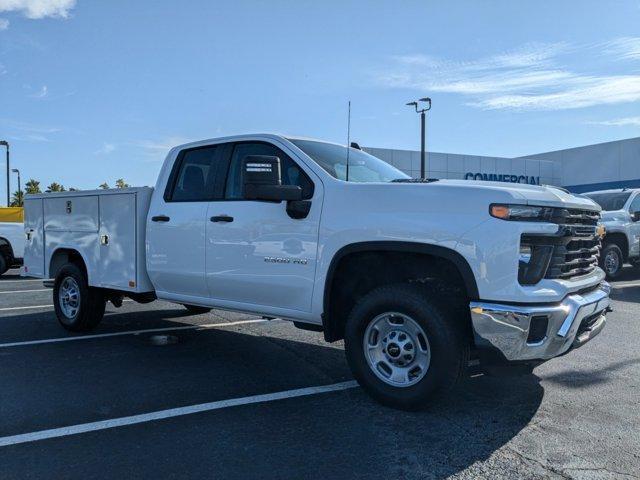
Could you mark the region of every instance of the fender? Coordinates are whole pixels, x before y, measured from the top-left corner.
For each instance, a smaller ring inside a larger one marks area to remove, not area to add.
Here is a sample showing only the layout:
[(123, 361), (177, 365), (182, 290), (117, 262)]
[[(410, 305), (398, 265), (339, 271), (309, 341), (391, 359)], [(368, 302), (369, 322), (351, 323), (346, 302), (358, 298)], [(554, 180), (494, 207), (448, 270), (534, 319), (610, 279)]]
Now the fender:
[(449, 248), (440, 246), (415, 242), (397, 241), (373, 241), (369, 242), (361, 242), (347, 245), (338, 250), (332, 259), (326, 277), (324, 289), (323, 308), (323, 312), (322, 316), (324, 325), (332, 320), (326, 318), (330, 303), (331, 288), (335, 273), (341, 259), (350, 254), (358, 252), (373, 251), (389, 251), (426, 254), (445, 259), (452, 262), (458, 270), (464, 282), (468, 297), (472, 300), (479, 300), (479, 295), (475, 277), (466, 259), (458, 252)]
[(89, 263), (87, 261), (84, 254), (76, 248), (72, 246), (63, 245), (59, 245), (51, 254), (46, 265), (47, 268), (45, 273), (44, 278), (51, 278), (51, 263), (53, 258), (62, 250), (75, 252), (82, 260), (84, 264), (87, 275), (87, 281), (92, 277)]

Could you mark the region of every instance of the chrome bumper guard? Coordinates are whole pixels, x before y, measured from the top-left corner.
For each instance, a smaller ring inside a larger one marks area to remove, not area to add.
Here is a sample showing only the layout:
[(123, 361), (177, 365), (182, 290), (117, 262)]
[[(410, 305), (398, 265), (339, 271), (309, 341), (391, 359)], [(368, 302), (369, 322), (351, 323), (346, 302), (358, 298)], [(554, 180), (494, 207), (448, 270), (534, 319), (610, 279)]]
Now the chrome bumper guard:
[[(604, 281), (598, 288), (583, 295), (573, 294), (566, 297), (560, 304), (528, 306), (519, 306), (481, 302), (471, 302), (470, 306), (472, 322), (478, 346), (492, 346), (498, 349), (509, 361), (528, 360), (546, 360), (566, 353), (569, 349), (581, 346), (597, 335), (603, 329), (610, 303), (609, 295), (610, 285)], [(532, 317), (546, 317), (548, 321), (545, 337), (534, 342), (528, 341)]]

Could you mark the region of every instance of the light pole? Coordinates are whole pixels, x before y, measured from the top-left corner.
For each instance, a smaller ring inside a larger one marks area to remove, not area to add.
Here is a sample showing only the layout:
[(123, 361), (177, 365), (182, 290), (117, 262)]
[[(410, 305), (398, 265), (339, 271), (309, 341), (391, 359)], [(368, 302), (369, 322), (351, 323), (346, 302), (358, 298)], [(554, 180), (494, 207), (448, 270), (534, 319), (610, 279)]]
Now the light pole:
[(24, 206), (20, 204), (22, 203), (23, 205), (23, 197), (21, 189), (21, 180), (20, 173), (19, 169), (13, 169), (11, 171), (17, 174), (18, 186), (18, 199), (17, 197), (18, 202), (18, 206)]
[(0, 140), (0, 145), (5, 146), (6, 148), (6, 174), (7, 194), (7, 207), (9, 206), (10, 202), (10, 157), (9, 144), (7, 141), (3, 140), (1, 142)]
[[(421, 178), (425, 178), (426, 173), (425, 158), (425, 131), (426, 117), (425, 112), (431, 109), (431, 100), (428, 96), (423, 98), (421, 98), (417, 101), (410, 102), (405, 105), (410, 106), (414, 106), (416, 113), (420, 113), (421, 117)], [(419, 109), (419, 102), (423, 102), (427, 104), (425, 108)]]

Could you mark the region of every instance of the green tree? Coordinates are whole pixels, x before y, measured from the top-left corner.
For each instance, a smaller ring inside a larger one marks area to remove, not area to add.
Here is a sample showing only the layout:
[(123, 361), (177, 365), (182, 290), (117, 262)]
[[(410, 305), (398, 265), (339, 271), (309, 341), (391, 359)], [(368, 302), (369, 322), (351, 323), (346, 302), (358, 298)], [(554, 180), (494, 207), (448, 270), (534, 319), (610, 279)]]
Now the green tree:
[(124, 188), (128, 188), (130, 186), (124, 181), (125, 180), (121, 178), (117, 180), (116, 181), (116, 188), (120, 189)]
[(100, 190), (101, 189), (108, 189), (111, 187), (108, 185), (109, 184), (105, 182), (99, 185)]
[(34, 194), (41, 193), (40, 184), (40, 182), (34, 179), (30, 179), (25, 185), (25, 193), (28, 194)]
[(65, 190), (64, 186), (55, 182), (53, 182), (47, 187), (47, 191), (52, 192), (64, 192)]
[(15, 191), (12, 196), (11, 203), (10, 201), (10, 206), (15, 207), (19, 207), (23, 206), (24, 198), (24, 192), (22, 191)]

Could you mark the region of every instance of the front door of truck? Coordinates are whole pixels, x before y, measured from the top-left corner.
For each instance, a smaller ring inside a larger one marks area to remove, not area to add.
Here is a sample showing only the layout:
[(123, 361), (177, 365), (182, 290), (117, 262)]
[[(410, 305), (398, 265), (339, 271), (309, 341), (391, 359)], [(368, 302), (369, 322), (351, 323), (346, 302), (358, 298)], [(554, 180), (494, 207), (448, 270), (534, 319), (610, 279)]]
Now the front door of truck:
[[(317, 177), (309, 170), (275, 145), (264, 142), (241, 142), (233, 145), (228, 171), (224, 200), (210, 202), (207, 215), (206, 238), (207, 283), (210, 295), (217, 305), (248, 310), (252, 305), (286, 309), (306, 312), (310, 311), (316, 265), (318, 234), (322, 202), (322, 185)], [(248, 155), (267, 155), (280, 157), (283, 184), (302, 186), (304, 198), (311, 200), (311, 209), (305, 219), (294, 219), (286, 212), (287, 202), (248, 201), (242, 197), (241, 174), (241, 161)]]
[(152, 201), (147, 220), (147, 263), (149, 275), (159, 295), (166, 298), (181, 296), (208, 298), (208, 290), (205, 278), (205, 238), (208, 202), (213, 199), (220, 198), (224, 184), (224, 146), (209, 145), (202, 147), (187, 149), (179, 152), (175, 161), (164, 192), (156, 192)]
[(630, 233), (629, 238), (629, 257), (636, 258), (640, 255), (640, 221), (634, 221), (634, 215), (636, 212), (640, 212), (640, 194), (636, 194), (629, 207), (629, 212), (631, 217), (631, 221), (629, 225), (629, 229)]

